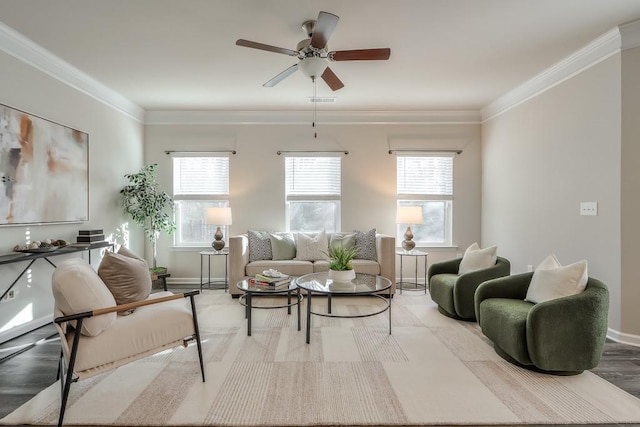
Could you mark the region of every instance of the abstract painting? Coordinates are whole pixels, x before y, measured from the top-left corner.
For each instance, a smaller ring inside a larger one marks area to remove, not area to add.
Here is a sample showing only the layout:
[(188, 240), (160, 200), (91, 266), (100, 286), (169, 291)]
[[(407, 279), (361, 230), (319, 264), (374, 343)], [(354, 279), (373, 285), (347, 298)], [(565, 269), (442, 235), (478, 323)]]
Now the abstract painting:
[(0, 104), (0, 225), (76, 222), (87, 221), (89, 205), (88, 170), (88, 134), (4, 105)]

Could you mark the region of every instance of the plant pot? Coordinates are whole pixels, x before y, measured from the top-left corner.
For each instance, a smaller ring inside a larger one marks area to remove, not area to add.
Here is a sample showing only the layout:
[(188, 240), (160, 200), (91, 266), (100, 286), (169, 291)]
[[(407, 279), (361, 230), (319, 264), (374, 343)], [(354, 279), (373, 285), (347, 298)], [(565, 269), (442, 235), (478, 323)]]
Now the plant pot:
[(353, 269), (349, 270), (340, 271), (334, 270), (328, 270), (328, 278), (335, 282), (349, 282), (354, 279), (355, 279), (356, 275), (355, 271)]

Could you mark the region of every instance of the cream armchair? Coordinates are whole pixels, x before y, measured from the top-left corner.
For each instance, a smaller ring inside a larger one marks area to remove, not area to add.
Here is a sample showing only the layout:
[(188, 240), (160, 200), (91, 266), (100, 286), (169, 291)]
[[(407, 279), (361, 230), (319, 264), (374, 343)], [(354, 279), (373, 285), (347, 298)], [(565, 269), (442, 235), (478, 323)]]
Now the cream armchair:
[[(89, 264), (81, 259), (72, 259), (59, 264), (52, 277), (52, 288), (55, 300), (54, 323), (60, 336), (62, 346), (58, 376), (61, 380), (62, 398), (58, 426), (62, 426), (71, 384), (78, 381), (156, 353), (180, 345), (186, 346), (189, 341), (196, 341), (203, 383), (205, 378), (200, 337), (197, 319), (194, 297), (199, 291), (176, 294), (169, 292), (158, 292), (139, 302), (117, 305), (108, 288)], [(122, 312), (132, 312), (127, 315), (116, 315)], [(189, 299), (190, 304), (186, 303), (185, 298)]]

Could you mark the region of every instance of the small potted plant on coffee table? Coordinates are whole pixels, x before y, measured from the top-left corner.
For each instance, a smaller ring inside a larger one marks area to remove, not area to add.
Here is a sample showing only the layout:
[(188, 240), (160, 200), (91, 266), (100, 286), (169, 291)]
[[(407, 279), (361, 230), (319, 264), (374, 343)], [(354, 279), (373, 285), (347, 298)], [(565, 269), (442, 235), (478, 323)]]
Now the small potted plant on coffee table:
[(329, 267), (328, 278), (336, 282), (347, 282), (355, 278), (355, 271), (353, 270), (352, 261), (359, 251), (354, 247), (348, 249), (341, 245), (338, 246), (330, 247), (326, 254), (329, 258)]

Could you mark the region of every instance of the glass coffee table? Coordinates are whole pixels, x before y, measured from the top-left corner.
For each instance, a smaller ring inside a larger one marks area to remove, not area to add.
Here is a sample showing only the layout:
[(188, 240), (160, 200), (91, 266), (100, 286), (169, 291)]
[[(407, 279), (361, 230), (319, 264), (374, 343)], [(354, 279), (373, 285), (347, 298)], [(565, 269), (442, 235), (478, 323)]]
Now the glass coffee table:
[[(296, 279), (295, 283), (299, 289), (306, 290), (307, 304), (306, 344), (310, 344), (311, 314), (327, 317), (342, 318), (357, 318), (373, 316), (388, 311), (389, 315), (389, 334), (391, 334), (391, 303), (392, 299), (391, 288), (391, 281), (381, 276), (357, 273), (355, 279), (348, 282), (335, 282), (328, 278), (327, 272), (321, 272), (301, 276)], [(332, 296), (348, 296), (369, 296), (378, 298), (384, 302), (382, 308), (370, 313), (355, 315), (342, 315), (332, 314)], [(312, 300), (314, 295), (326, 295), (328, 305), (326, 313), (316, 312), (312, 311)]]
[[(303, 298), (298, 288), (295, 283), (295, 277), (291, 281), (288, 285), (280, 287), (270, 287), (253, 281), (249, 279), (244, 279), (236, 284), (237, 288), (244, 292), (239, 298), (239, 303), (245, 306), (245, 316), (247, 320), (247, 335), (251, 337), (251, 316), (253, 308), (260, 309), (268, 309), (287, 308), (289, 316), (291, 313), (291, 307), (295, 305), (297, 308), (298, 331), (301, 330), (301, 321), (300, 304)], [(287, 303), (283, 305), (272, 306), (270, 305), (254, 305), (253, 300), (254, 296), (267, 296), (286, 295), (287, 297)], [(292, 302), (292, 296), (296, 298)]]

